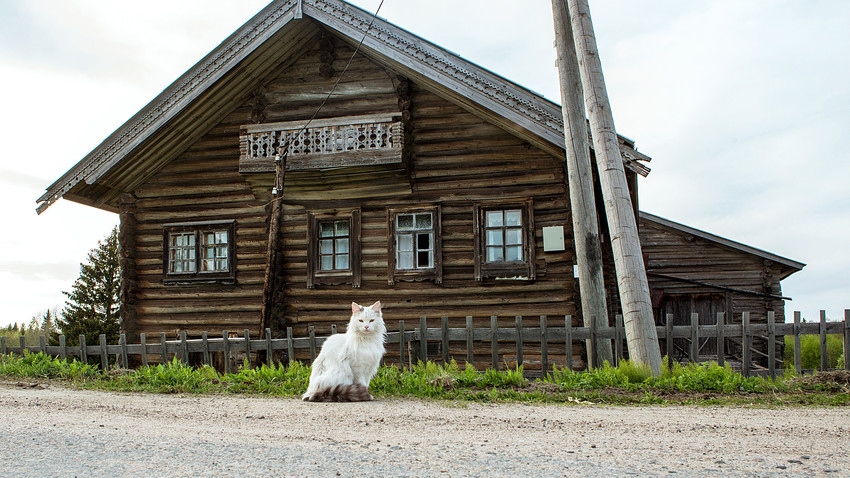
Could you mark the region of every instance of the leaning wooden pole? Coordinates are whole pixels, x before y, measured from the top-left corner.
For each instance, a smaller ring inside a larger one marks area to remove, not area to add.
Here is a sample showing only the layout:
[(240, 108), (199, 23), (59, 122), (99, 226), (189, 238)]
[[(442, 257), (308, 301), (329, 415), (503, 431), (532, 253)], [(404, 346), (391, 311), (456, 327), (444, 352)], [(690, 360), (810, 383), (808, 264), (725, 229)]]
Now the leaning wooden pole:
[[(567, 172), (582, 312), (585, 327), (590, 327), (590, 321), (594, 320), (597, 330), (609, 326), (602, 265), (602, 255), (597, 216), (582, 87), (573, 37), (565, 0), (552, 0), (555, 34), (564, 124)], [(613, 365), (613, 354), (610, 340), (601, 341), (595, 349), (592, 341), (588, 340), (588, 357), (595, 357), (596, 361), (590, 360), (591, 364), (600, 365), (606, 360)]]
[(640, 246), (636, 219), (627, 184), (612, 114), (608, 99), (587, 0), (567, 0), (568, 10), (590, 124), (607, 220), (610, 233), (630, 358), (634, 361), (649, 366), (653, 374), (659, 375), (661, 371), (661, 358), (654, 321), (648, 284)]

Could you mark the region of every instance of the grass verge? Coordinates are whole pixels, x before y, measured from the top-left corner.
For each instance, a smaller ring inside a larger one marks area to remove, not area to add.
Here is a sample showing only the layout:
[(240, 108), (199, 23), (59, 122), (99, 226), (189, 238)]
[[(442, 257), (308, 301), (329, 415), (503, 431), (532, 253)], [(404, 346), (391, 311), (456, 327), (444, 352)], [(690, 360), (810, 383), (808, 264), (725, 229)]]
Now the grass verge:
[[(788, 372), (775, 380), (759, 377), (748, 377), (715, 363), (682, 365), (676, 364), (655, 378), (648, 369), (624, 360), (618, 367), (607, 365), (589, 372), (556, 370), (542, 379), (532, 380), (524, 378), (522, 368), (503, 371), (487, 370), (479, 371), (470, 365), (462, 368), (455, 362), (443, 365), (430, 362), (405, 370), (390, 366), (381, 368), (371, 384), (372, 393), (378, 397), (435, 399), (448, 401), (617, 404), (621, 405), (676, 404), (753, 406), (797, 406), (801, 405), (850, 406), (850, 371), (818, 373), (810, 376), (798, 376)], [(287, 366), (245, 368), (237, 373), (223, 374), (210, 367), (190, 367), (176, 360), (164, 365), (153, 365), (134, 370), (121, 370), (103, 374), (96, 367), (73, 360), (65, 361), (38, 354), (27, 354), (23, 357), (10, 355), (0, 357), (0, 379), (14, 382), (55, 380), (74, 387), (124, 392), (203, 394), (244, 394), (289, 397), (297, 397), (306, 390), (310, 368), (297, 362)]]

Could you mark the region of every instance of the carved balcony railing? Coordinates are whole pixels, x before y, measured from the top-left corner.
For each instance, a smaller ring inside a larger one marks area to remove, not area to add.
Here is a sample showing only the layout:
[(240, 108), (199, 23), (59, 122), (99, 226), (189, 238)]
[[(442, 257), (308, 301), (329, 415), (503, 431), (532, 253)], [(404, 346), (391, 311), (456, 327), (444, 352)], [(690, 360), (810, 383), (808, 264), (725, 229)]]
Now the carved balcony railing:
[(286, 154), (286, 170), (331, 169), (346, 167), (402, 163), (403, 127), (397, 116), (377, 115), (373, 116), (351, 116), (311, 121), (307, 128), (302, 128), (307, 121), (297, 121), (246, 125), (242, 126), (240, 136), (240, 172), (274, 172), (276, 154)]

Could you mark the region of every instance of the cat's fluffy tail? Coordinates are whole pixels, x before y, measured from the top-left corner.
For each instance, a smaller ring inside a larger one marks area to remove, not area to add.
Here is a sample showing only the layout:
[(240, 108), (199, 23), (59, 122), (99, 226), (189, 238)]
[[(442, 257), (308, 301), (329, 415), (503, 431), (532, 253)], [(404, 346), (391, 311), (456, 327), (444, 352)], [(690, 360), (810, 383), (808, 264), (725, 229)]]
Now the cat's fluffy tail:
[(302, 400), (314, 402), (345, 402), (368, 401), (373, 398), (369, 391), (368, 387), (360, 384), (351, 384), (347, 385), (338, 385), (320, 390), (316, 391), (311, 395), (305, 395)]

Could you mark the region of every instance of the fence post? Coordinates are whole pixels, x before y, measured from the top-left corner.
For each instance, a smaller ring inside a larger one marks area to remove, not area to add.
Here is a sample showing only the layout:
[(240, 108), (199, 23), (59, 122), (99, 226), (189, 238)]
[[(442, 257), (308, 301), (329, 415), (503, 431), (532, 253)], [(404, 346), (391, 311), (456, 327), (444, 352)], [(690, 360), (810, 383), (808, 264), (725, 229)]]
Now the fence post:
[(109, 367), (108, 366), (107, 343), (106, 334), (99, 334), (99, 341), (101, 356), (101, 368), (104, 373), (108, 371)]
[(42, 336), (39, 336), (39, 343), (40, 353), (42, 354), (46, 354), (46, 338), (44, 335), (40, 335)]
[(776, 363), (775, 322), (775, 311), (768, 311), (767, 317), (768, 335), (768, 368), (771, 379), (775, 380), (776, 376), (775, 363)]
[(6, 355), (7, 351), (6, 340), (6, 336), (0, 336), (0, 355)]
[(742, 317), (742, 369), (744, 377), (749, 377), (751, 365), (752, 356), (750, 348), (750, 316), (749, 312), (743, 312)]
[(420, 355), (419, 359), (424, 363), (427, 363), (428, 359), (427, 342), (427, 320), (425, 316), (420, 316)]
[(246, 355), (245, 359), (248, 363), (250, 367), (251, 361), (251, 356), (250, 358), (251, 349), (250, 338), (250, 334), (249, 329), (245, 328), (243, 332), (245, 343), (245, 351)]
[(673, 318), (673, 314), (666, 314), (665, 331), (665, 339), (667, 359), (667, 364), (668, 370), (672, 370), (673, 352), (673, 340), (672, 336)]
[(66, 340), (64, 335), (60, 335), (59, 338), (60, 356), (63, 361), (67, 359), (67, 351)]
[(466, 346), (467, 350), (466, 359), (467, 364), (471, 364), (474, 363), (474, 352), (473, 348), (474, 344), (473, 342), (474, 336), (473, 324), (473, 320), (472, 316), (466, 316)]
[(80, 335), (79, 337), (81, 362), (84, 364), (88, 364), (88, 358), (86, 342), (85, 335)]
[(442, 349), (442, 357), (444, 365), (449, 363), (449, 344), (448, 317), (444, 315), (441, 319)]
[(691, 313), (691, 338), (690, 359), (692, 363), (697, 363), (699, 360), (699, 313)]
[(21, 356), (23, 357), (27, 348), (26, 339), (24, 335), (19, 336), (19, 342), (21, 350)]
[(725, 329), (724, 331), (725, 316), (725, 312), (718, 312), (716, 316), (716, 325), (717, 329), (716, 338), (717, 360), (718, 365), (722, 367), (725, 363)]
[(516, 329), (517, 337), (516, 341), (517, 355), (517, 368), (524, 364), (523, 355), (523, 341), (522, 316), (515, 316), (516, 324)]
[(843, 350), (844, 362), (844, 366), (845, 370), (850, 370), (850, 309), (845, 309), (844, 332)]
[(587, 353), (588, 357), (589, 367), (591, 369), (595, 369), (599, 366), (598, 361), (598, 353), (597, 355), (598, 346), (597, 337), (596, 320), (595, 316), (591, 316), (589, 327), (590, 335), (590, 339), (589, 341), (590, 347)]
[(820, 338), (820, 370), (825, 372), (828, 368), (827, 360), (826, 333), (826, 310), (820, 310), (820, 322), (819, 326)]
[(573, 367), (573, 355), (572, 332), (572, 315), (565, 315), (565, 362), (567, 370), (572, 371)]
[(794, 359), (795, 369), (798, 374), (802, 374), (801, 347), (801, 333), (800, 329), (801, 319), (801, 311), (794, 311), (794, 325), (793, 329), (794, 337)]
[(622, 314), (617, 314), (615, 317), (615, 350), (617, 366), (624, 358), (623, 342), (625, 333), (624, 330), (624, 318)]
[(204, 364), (208, 366), (210, 365), (210, 355), (208, 339), (208, 335), (207, 331), (202, 331), (201, 337), (202, 339), (203, 356)]
[(309, 338), (310, 356), (311, 362), (315, 361), (317, 354), (316, 345), (315, 326), (309, 326)]
[(294, 346), (293, 339), (293, 334), (292, 327), (287, 327), (287, 345), (288, 363), (291, 365), (295, 360)]
[(404, 320), (399, 320), (398, 326), (399, 332), (399, 352), (400, 366), (401, 370), (404, 370), (406, 366), (405, 355), (405, 325)]
[(540, 319), (541, 343), (541, 361), (542, 377), (546, 377), (549, 368), (548, 359), (548, 339), (547, 320), (547, 316), (541, 314)]
[(146, 339), (146, 334), (144, 333), (140, 333), (140, 343), (142, 351), (142, 365), (144, 366), (148, 366), (147, 348)]
[(187, 335), (185, 331), (180, 331), (181, 351), (181, 356), (183, 363), (187, 365), (189, 364), (188, 349), (187, 339)]
[(126, 334), (122, 332), (119, 337), (119, 345), (121, 346), (122, 364), (121, 364), (124, 369), (129, 368), (127, 347)]
[(168, 364), (166, 334), (163, 332), (160, 333), (161, 355), (163, 367)]
[(222, 332), (223, 344), (223, 352), (225, 368), (225, 373), (230, 375), (231, 371), (230, 351), (229, 336), (229, 332), (225, 330)]
[(493, 315), (495, 316), (491, 316), (491, 356), (492, 366), (494, 370), (498, 370), (498, 331), (497, 316)]
[(266, 327), (265, 332), (266, 345), (267, 365), (271, 369), (273, 362), (273, 352), (271, 334), (271, 329)]

